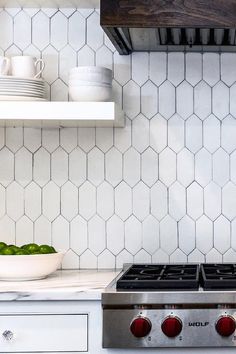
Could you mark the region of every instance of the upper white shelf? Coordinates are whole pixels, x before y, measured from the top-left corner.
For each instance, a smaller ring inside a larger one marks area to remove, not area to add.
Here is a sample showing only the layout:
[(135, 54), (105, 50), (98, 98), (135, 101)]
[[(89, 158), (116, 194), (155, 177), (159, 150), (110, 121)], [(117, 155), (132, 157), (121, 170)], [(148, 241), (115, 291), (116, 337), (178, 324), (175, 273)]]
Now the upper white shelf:
[(70, 7), (79, 8), (99, 8), (100, 2), (100, 0), (0, 0), (0, 7), (15, 8), (19, 7), (34, 8), (66, 8), (72, 8)]
[(0, 126), (14, 126), (37, 127), (112, 127), (110, 126), (119, 127), (124, 127), (124, 114), (118, 105), (113, 102), (52, 102), (18, 101), (0, 101)]

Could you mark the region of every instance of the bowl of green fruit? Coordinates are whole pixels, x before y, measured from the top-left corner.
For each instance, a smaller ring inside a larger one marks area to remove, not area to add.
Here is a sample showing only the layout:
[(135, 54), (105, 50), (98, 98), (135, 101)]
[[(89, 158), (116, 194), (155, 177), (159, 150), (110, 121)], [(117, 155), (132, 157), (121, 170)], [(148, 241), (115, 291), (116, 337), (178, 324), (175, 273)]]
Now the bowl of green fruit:
[(57, 270), (61, 264), (65, 252), (57, 252), (52, 246), (46, 245), (38, 245), (34, 243), (27, 244), (19, 247), (14, 245), (8, 245), (4, 242), (0, 242), (0, 280), (9, 281), (24, 281), (31, 280), (42, 279), (46, 277), (50, 274)]

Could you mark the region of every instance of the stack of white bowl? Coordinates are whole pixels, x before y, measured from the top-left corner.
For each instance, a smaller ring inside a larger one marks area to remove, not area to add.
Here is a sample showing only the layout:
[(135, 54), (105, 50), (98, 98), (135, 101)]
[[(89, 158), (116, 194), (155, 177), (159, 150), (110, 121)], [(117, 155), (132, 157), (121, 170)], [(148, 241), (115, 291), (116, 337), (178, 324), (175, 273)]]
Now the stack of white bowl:
[(69, 96), (72, 101), (107, 101), (111, 100), (112, 92), (112, 71), (109, 69), (104, 67), (88, 66), (82, 66), (70, 69), (69, 82)]

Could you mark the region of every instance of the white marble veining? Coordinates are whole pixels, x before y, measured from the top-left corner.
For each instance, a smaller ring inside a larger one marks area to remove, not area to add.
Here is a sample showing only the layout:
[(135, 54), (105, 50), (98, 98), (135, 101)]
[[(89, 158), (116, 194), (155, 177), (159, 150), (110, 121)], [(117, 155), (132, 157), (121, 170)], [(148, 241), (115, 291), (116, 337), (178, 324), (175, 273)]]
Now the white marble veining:
[(119, 273), (119, 271), (105, 270), (63, 270), (56, 272), (47, 278), (42, 280), (21, 282), (10, 282), (0, 281), (0, 301), (36, 301), (65, 300), (100, 300), (102, 293), (106, 287)]

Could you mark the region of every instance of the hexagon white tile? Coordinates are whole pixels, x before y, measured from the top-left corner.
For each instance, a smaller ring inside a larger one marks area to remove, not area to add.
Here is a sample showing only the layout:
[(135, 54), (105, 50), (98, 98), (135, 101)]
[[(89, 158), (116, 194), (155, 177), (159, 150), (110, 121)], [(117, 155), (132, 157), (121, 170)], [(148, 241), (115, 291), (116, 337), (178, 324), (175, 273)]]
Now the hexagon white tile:
[(14, 21), (14, 43), (22, 50), (29, 46), (31, 42), (31, 19), (29, 15), (23, 11), (21, 11), (15, 16)]
[(87, 20), (87, 43), (92, 49), (97, 50), (98, 50), (98, 48), (102, 46), (103, 42), (103, 33), (102, 29), (99, 24), (100, 22), (100, 17), (97, 12), (93, 12), (91, 15)]
[(196, 222), (196, 245), (199, 251), (200, 251), (204, 254), (207, 254), (212, 249), (213, 245), (213, 227), (212, 223), (209, 218), (208, 218), (204, 215), (203, 214)]
[(114, 131), (114, 144), (117, 149), (121, 152), (125, 152), (131, 145), (131, 121), (127, 116), (126, 118), (126, 124), (125, 128), (115, 128)]
[(194, 250), (195, 246), (195, 223), (191, 218), (186, 215), (179, 221), (178, 225), (179, 239), (179, 247), (184, 253), (188, 255), (189, 254)]
[(59, 11), (51, 18), (50, 35), (50, 41), (53, 47), (54, 47), (58, 50), (60, 50), (66, 45), (67, 41), (67, 20), (65, 16)]
[(130, 148), (124, 155), (123, 166), (124, 170), (123, 173), (124, 177), (124, 181), (127, 182), (132, 188), (140, 179), (140, 156), (138, 152), (133, 148)]
[(179, 115), (183, 118), (186, 119), (191, 115), (193, 114), (193, 87), (185, 81), (184, 81), (177, 87), (176, 92), (176, 110)]
[(76, 148), (77, 144), (77, 129), (75, 128), (61, 128), (60, 131), (60, 145), (63, 149), (69, 153)]
[(96, 146), (104, 152), (107, 152), (113, 145), (113, 129), (111, 128), (96, 128)]
[(118, 185), (122, 179), (122, 154), (114, 147), (113, 147), (106, 153), (105, 158), (105, 177), (108, 182), (114, 187)]
[(229, 89), (224, 83), (220, 82), (213, 87), (212, 96), (212, 111), (219, 119), (223, 119), (225, 117), (229, 114)]
[(158, 155), (150, 147), (144, 151), (141, 156), (141, 178), (144, 182), (144, 183), (150, 187), (158, 180), (158, 173), (159, 169), (158, 162)]
[(230, 112), (235, 118), (236, 114), (236, 102), (234, 98), (235, 98), (236, 92), (236, 84), (233, 84), (230, 88)]
[(210, 86), (214, 86), (220, 79), (220, 56), (216, 53), (204, 53), (203, 56), (203, 75), (204, 79)]
[(13, 219), (15, 221), (17, 221), (24, 213), (24, 191), (22, 187), (17, 183), (13, 182), (7, 187), (6, 192), (6, 209), (7, 215)]
[(206, 262), (210, 263), (215, 262), (221, 263), (222, 261), (222, 256), (217, 250), (213, 248), (211, 251), (206, 254)]
[(236, 129), (236, 122), (235, 118), (230, 115), (229, 115), (224, 119), (223, 119), (222, 123), (221, 140), (222, 138), (221, 145), (228, 153), (230, 153), (236, 149), (236, 143), (235, 139)]
[(36, 128), (24, 128), (24, 145), (27, 149), (33, 153), (37, 151), (41, 145), (41, 130)]
[(152, 257), (152, 261), (153, 263), (157, 263), (161, 264), (164, 263), (168, 263), (169, 261), (169, 255), (161, 249), (158, 249)]
[(134, 255), (141, 249), (142, 243), (142, 227), (140, 221), (138, 221), (134, 216), (130, 216), (125, 222), (125, 247), (127, 251)]
[(86, 171), (87, 161), (85, 153), (79, 148), (74, 149), (69, 155), (69, 177), (70, 181), (77, 186), (80, 186), (86, 179)]
[(151, 214), (154, 216), (159, 220), (161, 220), (167, 213), (167, 207), (168, 209), (167, 200), (167, 188), (162, 182), (158, 181), (151, 189)]
[(141, 112), (146, 117), (150, 119), (151, 118), (157, 113), (158, 109), (158, 90), (156, 86), (149, 80), (141, 87)]
[(148, 187), (141, 181), (133, 188), (133, 213), (137, 218), (139, 221), (143, 221), (148, 215), (150, 211), (150, 191)]
[(203, 147), (195, 156), (195, 178), (198, 183), (202, 186), (204, 187), (211, 181), (212, 177), (212, 157), (210, 153), (205, 149)]
[(57, 250), (61, 250), (66, 251), (69, 249), (69, 224), (60, 214), (52, 223), (52, 243), (53, 247)]
[(49, 23), (49, 18), (41, 11), (39, 11), (32, 19), (32, 42), (38, 49), (42, 50), (48, 46), (49, 42), (49, 34), (50, 36), (49, 28), (50, 24)]
[(198, 117), (194, 115), (187, 119), (186, 123), (185, 142), (186, 146), (191, 152), (196, 153), (202, 146), (202, 123)]
[(95, 128), (79, 128), (78, 131), (78, 144), (85, 152), (89, 152), (95, 145)]
[(132, 211), (132, 192), (130, 187), (123, 181), (115, 188), (115, 212), (123, 221), (125, 220), (131, 215)]
[(125, 249), (121, 251), (116, 257), (116, 268), (121, 268), (121, 269), (123, 268), (123, 264), (128, 263), (133, 263), (133, 255), (130, 253)]
[(87, 222), (79, 215), (78, 215), (71, 221), (70, 226), (70, 245), (72, 249), (76, 254), (80, 255), (87, 249), (88, 245), (88, 237)]
[(11, 128), (6, 128), (6, 144), (9, 149), (13, 152), (15, 153), (17, 151), (23, 146), (23, 128), (19, 127), (20, 128), (13, 128), (9, 127)]
[(225, 217), (221, 215), (214, 223), (214, 246), (218, 252), (219, 251), (222, 254), (226, 252), (230, 247), (231, 236), (230, 223)]
[(34, 221), (41, 215), (42, 209), (41, 190), (41, 189), (36, 183), (32, 182), (25, 188), (24, 193), (24, 201), (25, 205), (24, 206), (25, 210), (25, 214), (33, 221)]
[(151, 255), (155, 253), (159, 247), (159, 242), (160, 244), (159, 237), (159, 222), (151, 215), (149, 215), (142, 223), (142, 244), (144, 249)]
[(107, 248), (115, 255), (116, 255), (121, 252), (124, 247), (124, 224), (122, 220), (116, 215), (113, 215), (107, 222), (106, 228), (107, 236)]
[(57, 149), (59, 145), (59, 129), (43, 129), (42, 132), (42, 144), (45, 149), (49, 152), (51, 153)]
[(84, 66), (88, 65), (93, 66), (95, 65), (95, 53), (88, 45), (84, 45), (83, 48), (78, 51), (77, 59), (78, 61), (78, 66)]
[(116, 51), (114, 54), (113, 61), (114, 59), (114, 77), (118, 83), (119, 83), (124, 86), (131, 78), (131, 56), (122, 56)]
[(230, 249), (223, 255), (223, 262), (227, 262), (231, 263), (235, 262), (236, 252), (234, 250)]
[(84, 17), (79, 13), (79, 11), (74, 12), (69, 18), (68, 27), (68, 40), (70, 44), (74, 50), (78, 50), (84, 46), (85, 42), (85, 36), (86, 34), (85, 29), (85, 25), (86, 25)]
[(56, 81), (52, 83), (51, 88), (51, 101), (68, 101), (68, 88), (61, 79), (57, 79)]
[(75, 186), (75, 185), (68, 181), (62, 186), (61, 191), (61, 214), (67, 221), (71, 221), (78, 213), (78, 190)]
[(0, 160), (3, 167), (4, 165), (4, 170), (2, 167), (0, 170), (0, 183), (4, 186), (6, 187), (14, 179), (14, 156), (10, 150), (5, 147), (1, 150), (0, 151)]
[(102, 66), (108, 68), (112, 70), (113, 68), (113, 54), (110, 49), (103, 45), (103, 46), (99, 48), (96, 52), (96, 65), (98, 66)]
[(203, 263), (205, 262), (205, 258), (203, 254), (197, 249), (195, 249), (188, 257), (188, 262), (199, 263)]
[(105, 249), (106, 245), (105, 224), (105, 223), (99, 216), (95, 215), (89, 220), (88, 225), (88, 241), (89, 249), (96, 255), (98, 255)]
[(83, 269), (93, 269), (97, 268), (97, 258), (88, 248), (80, 257), (80, 268)]
[(204, 211), (207, 216), (212, 220), (214, 220), (220, 215), (221, 211), (221, 189), (218, 185), (211, 181), (205, 188), (204, 191)]
[(171, 149), (177, 153), (184, 147), (184, 122), (182, 118), (179, 115), (175, 114), (175, 115), (171, 117), (168, 121), (168, 145)]
[(193, 182), (194, 178), (194, 156), (188, 149), (184, 148), (177, 155), (177, 179), (180, 183), (186, 187), (190, 185)]
[(221, 140), (220, 121), (213, 115), (211, 115), (203, 121), (203, 145), (209, 152), (214, 153), (220, 146)]
[(123, 93), (122, 95), (123, 88), (114, 78), (112, 81), (112, 96), (114, 101), (121, 107), (123, 106)]
[(169, 119), (175, 112), (175, 89), (173, 85), (169, 81), (165, 81), (159, 88), (159, 111), (161, 115), (167, 119)]
[(33, 222), (28, 218), (25, 215), (16, 222), (16, 245), (21, 246), (28, 243), (33, 243)]
[(44, 148), (40, 148), (34, 155), (33, 175), (33, 177), (34, 181), (42, 187), (43, 186), (50, 180), (50, 155)]
[(50, 45), (43, 50), (42, 55), (42, 59), (44, 60), (45, 64), (45, 68), (43, 72), (43, 78), (50, 84), (52, 84), (58, 77), (58, 60), (59, 60), (58, 56), (58, 52)]
[(236, 199), (236, 185), (231, 182), (229, 182), (223, 187), (222, 192), (222, 214), (226, 217), (231, 221), (236, 217), (235, 201)]
[(195, 220), (200, 217), (203, 213), (203, 190), (201, 186), (196, 182), (193, 182), (187, 189), (187, 214)]
[[(149, 145), (149, 120), (141, 114), (135, 118), (132, 122), (132, 144), (135, 149), (139, 152), (142, 153)], [(142, 134), (139, 133), (142, 132)]]
[(101, 269), (111, 269), (115, 267), (115, 257), (110, 251), (106, 249), (98, 256), (98, 268)]
[(141, 249), (134, 257), (134, 263), (138, 264), (143, 263), (147, 264), (150, 263), (151, 263), (151, 255), (148, 253), (143, 249)]
[(194, 113), (202, 120), (209, 116), (211, 112), (211, 89), (209, 85), (204, 81), (201, 81), (195, 86), (194, 91)]
[(132, 80), (133, 80), (140, 86), (144, 84), (148, 79), (148, 66), (149, 56), (147, 52), (133, 52), (131, 57), (132, 63), (131, 61), (132, 75)]
[(150, 78), (156, 85), (160, 85), (166, 80), (167, 74), (167, 54), (164, 52), (150, 52)]
[(170, 256), (170, 262), (176, 263), (180, 263), (187, 262), (187, 255), (183, 253), (180, 249), (176, 249)]
[(83, 216), (86, 220), (90, 219), (96, 212), (96, 188), (88, 181), (86, 181), (79, 189), (79, 214)]
[(234, 219), (231, 223), (231, 246), (235, 251), (236, 249), (236, 219)]
[(64, 256), (62, 263), (62, 268), (65, 269), (78, 269), (79, 267), (79, 258), (77, 254), (70, 249), (69, 249)]
[(0, 20), (1, 26), (3, 30), (0, 33), (0, 47), (4, 50), (6, 50), (13, 42), (13, 19), (6, 11), (2, 11), (1, 13), (0, 11)]
[(174, 86), (176, 86), (181, 83), (184, 79), (184, 53), (178, 52), (172, 52), (168, 53), (168, 75), (167, 77), (169, 81), (173, 83)]
[(218, 185), (222, 186), (226, 184), (229, 179), (229, 155), (221, 148), (220, 147), (213, 155), (213, 181), (215, 181)]
[(4, 217), (0, 219), (0, 229), (1, 241), (6, 243), (9, 244), (15, 244), (15, 222), (10, 218), (6, 215)]
[(153, 149), (158, 153), (162, 151), (167, 145), (167, 120), (162, 117), (162, 116), (158, 114), (150, 120), (150, 144)]
[(166, 186), (170, 186), (176, 179), (176, 154), (168, 147), (160, 153), (159, 158), (159, 178)]
[(52, 222), (60, 213), (60, 191), (59, 187), (53, 182), (51, 181), (45, 186), (44, 186), (42, 194), (42, 203), (43, 213), (48, 219), (48, 220)]
[(220, 60), (221, 58), (221, 80), (227, 84), (229, 86), (231, 86), (236, 80), (236, 73), (235, 62), (236, 56), (235, 58), (235, 53), (221, 53)]
[(232, 181), (236, 184), (236, 151), (234, 152), (230, 155), (230, 177)]
[[(77, 62), (76, 52), (72, 49), (70, 45), (67, 45), (60, 51), (59, 56), (59, 64), (60, 62), (59, 69), (59, 75), (60, 77), (63, 81), (65, 83), (68, 85), (70, 69), (76, 66)], [(55, 100), (59, 101), (60, 99), (59, 93), (56, 94)], [(67, 91), (68, 93), (68, 89), (66, 86)]]
[(177, 231), (177, 224), (175, 220), (168, 215), (160, 222), (160, 245), (163, 250), (169, 255), (174, 252), (177, 247), (178, 242)]
[(104, 220), (108, 220), (114, 213), (114, 190), (112, 186), (108, 183), (104, 181), (97, 189), (97, 211), (98, 215), (102, 217)]
[(0, 219), (6, 212), (6, 197), (5, 192), (6, 192), (5, 188), (0, 185)]
[(185, 59), (186, 61), (186, 79), (191, 85), (195, 86), (202, 78), (202, 54), (200, 53), (186, 53)]
[(68, 154), (60, 147), (52, 153), (51, 158), (51, 177), (54, 182), (59, 186), (62, 186), (68, 179)]
[[(15, 178), (18, 183), (24, 187), (32, 180), (32, 155), (28, 150), (23, 147), (15, 154)], [(21, 167), (24, 166), (24, 168)]]
[(99, 149), (95, 147), (88, 153), (88, 180), (92, 182), (94, 185), (98, 186), (104, 179), (104, 154)]
[(186, 213), (186, 191), (184, 187), (178, 182), (176, 182), (170, 186), (169, 191), (169, 214), (177, 221), (179, 221)]
[(140, 112), (140, 88), (134, 81), (130, 80), (124, 87), (123, 85), (123, 107), (125, 112), (128, 116), (128, 117), (132, 119), (137, 116)]
[(34, 242), (41, 244), (51, 244), (51, 222), (44, 216), (42, 215), (35, 221), (34, 226)]

